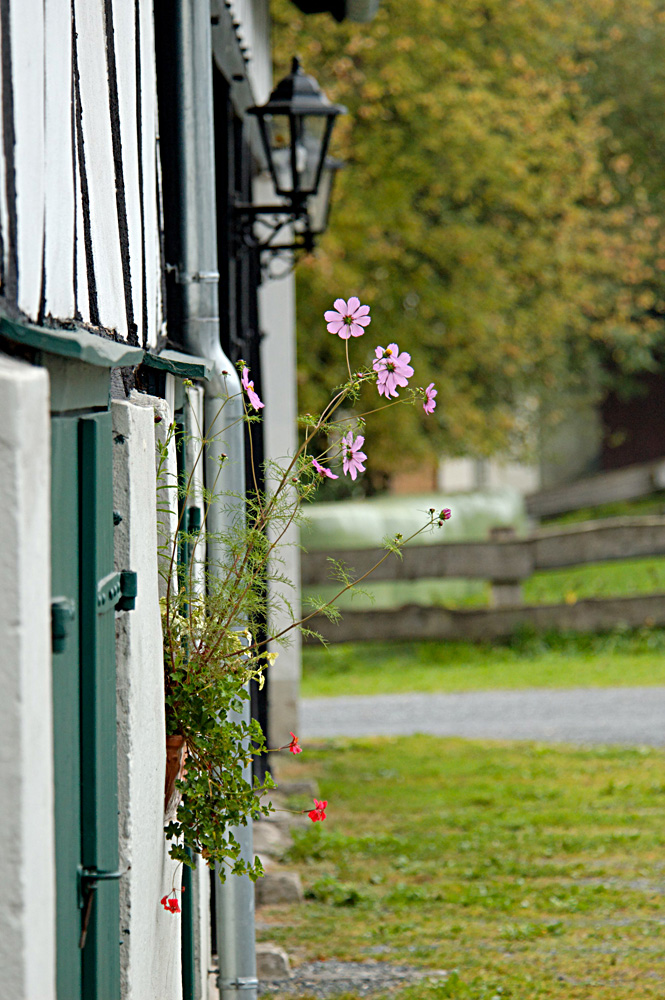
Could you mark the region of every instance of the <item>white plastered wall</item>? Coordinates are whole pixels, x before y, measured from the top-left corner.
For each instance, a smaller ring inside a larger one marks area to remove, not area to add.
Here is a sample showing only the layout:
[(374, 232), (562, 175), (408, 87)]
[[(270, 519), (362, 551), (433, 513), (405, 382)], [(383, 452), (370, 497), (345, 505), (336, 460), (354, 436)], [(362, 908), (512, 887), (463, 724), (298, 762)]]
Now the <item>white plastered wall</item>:
[(49, 393), (47, 372), (0, 354), (0, 595), (0, 691), (0, 765), (2, 789), (2, 845), (0, 849), (0, 883), (4, 902), (0, 910), (0, 995), (17, 1000), (55, 1000), (55, 864), (54, 843), (50, 612), (50, 516)]
[(122, 1000), (180, 1000), (182, 994), (180, 955), (180, 916), (164, 911), (159, 900), (180, 882), (180, 867), (169, 858), (164, 832), (165, 723), (162, 644), (158, 581), (156, 516), (155, 415), (152, 405), (140, 406), (120, 401), (112, 403), (114, 442), (114, 507), (123, 518), (115, 530), (117, 569), (132, 569), (138, 572), (138, 592), (135, 611), (117, 613), (118, 736), (120, 833), (121, 864), (132, 866), (121, 881)]
[[(150, 471), (142, 464), (142, 474), (149, 478), (153, 492), (152, 507), (163, 529), (171, 538), (175, 537), (178, 522), (176, 485), (177, 481), (175, 440), (170, 431), (173, 420), (173, 401), (176, 395), (175, 381), (170, 374), (167, 378), (167, 395), (172, 401), (134, 392), (130, 403), (113, 403), (116, 450), (125, 444), (117, 439), (126, 435), (119, 429), (123, 406), (134, 422), (139, 421), (148, 440), (144, 450), (153, 465)], [(201, 998), (206, 997), (210, 962), (210, 877), (208, 867), (198, 858), (196, 868), (192, 875), (193, 904), (196, 912), (195, 947), (195, 965)], [(191, 386), (184, 391), (185, 404), (187, 467), (192, 471), (191, 502), (203, 504), (203, 464), (198, 437), (203, 426), (204, 391), (200, 386)], [(164, 736), (163, 671), (161, 656), (161, 626), (158, 638), (152, 637), (150, 643), (158, 642), (160, 653), (158, 678), (152, 674), (152, 684), (157, 686), (161, 700), (159, 710), (162, 728), (160, 748), (163, 755)], [(198, 546), (194, 582), (197, 589), (205, 587), (205, 544)], [(145, 987), (139, 973), (138, 983), (134, 984), (135, 972), (127, 970), (128, 985), (135, 991), (126, 995), (137, 1000), (153, 995), (140, 992)], [(159, 557), (162, 571), (157, 583), (159, 594), (165, 595), (169, 555), (166, 547)], [(156, 813), (163, 828), (163, 756), (161, 770), (161, 806), (153, 808), (153, 830)], [(172, 928), (176, 924), (180, 935), (180, 919), (162, 911), (167, 920), (160, 919), (160, 927)], [(166, 859), (164, 877), (169, 883), (160, 896), (170, 888), (174, 866)], [(154, 518), (151, 527), (141, 522), (151, 539), (153, 553), (157, 544)], [(169, 937), (160, 941), (160, 946), (180, 951), (179, 936), (177, 942), (168, 943)], [(127, 618), (136, 629), (141, 627), (140, 622), (131, 620), (136, 612), (132, 612)], [(169, 976), (176, 976), (176, 964), (171, 962)], [(128, 656), (142, 655), (141, 650), (128, 650)], [(121, 805), (127, 799), (123, 797), (123, 776), (121, 772)], [(156, 469), (161, 469), (160, 484), (157, 488)], [(141, 961), (141, 950), (134, 949), (137, 961)], [(116, 490), (126, 488), (118, 485), (119, 479), (116, 468)], [(167, 1000), (180, 993), (163, 993)], [(161, 512), (156, 514), (155, 494)], [(177, 977), (180, 983), (180, 966), (178, 958)], [(154, 561), (156, 573), (157, 561), (154, 554), (149, 558)], [(120, 644), (118, 649), (119, 665), (122, 653)], [(136, 439), (129, 451), (137, 449)], [(155, 997), (162, 999), (162, 993), (154, 993)], [(136, 794), (138, 789), (132, 788), (131, 794)], [(135, 461), (131, 467), (134, 476)], [(139, 592), (141, 587), (141, 573), (139, 579)], [(123, 531), (122, 522), (117, 530)], [(135, 689), (134, 696), (142, 693)], [(179, 877), (175, 885), (182, 884)], [(137, 913), (136, 919), (144, 919)]]

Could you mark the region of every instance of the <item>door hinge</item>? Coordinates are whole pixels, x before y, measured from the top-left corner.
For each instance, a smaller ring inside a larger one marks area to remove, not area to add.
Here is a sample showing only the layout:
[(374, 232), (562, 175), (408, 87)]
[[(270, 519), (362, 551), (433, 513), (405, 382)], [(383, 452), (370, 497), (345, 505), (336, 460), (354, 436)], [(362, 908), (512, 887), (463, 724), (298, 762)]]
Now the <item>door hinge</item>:
[(71, 631), (76, 615), (75, 604), (73, 600), (65, 597), (54, 597), (51, 602), (51, 625), (52, 647), (53, 653), (59, 653), (65, 650), (67, 643), (67, 639)]
[(110, 574), (97, 583), (97, 598), (96, 602), (98, 614), (103, 614), (111, 610), (126, 611), (134, 610), (137, 593), (137, 572), (129, 570), (125, 570)]

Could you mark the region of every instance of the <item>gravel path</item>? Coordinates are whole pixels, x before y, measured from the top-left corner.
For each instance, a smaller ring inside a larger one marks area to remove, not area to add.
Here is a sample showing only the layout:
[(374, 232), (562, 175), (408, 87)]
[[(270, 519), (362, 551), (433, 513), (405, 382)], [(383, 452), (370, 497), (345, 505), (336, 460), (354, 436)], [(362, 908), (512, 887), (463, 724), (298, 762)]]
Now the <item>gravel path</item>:
[(300, 702), (300, 736), (303, 740), (341, 736), (431, 734), (441, 736), (507, 740), (531, 740), (585, 744), (613, 744), (665, 746), (665, 687), (628, 687), (622, 688), (539, 689), (448, 694), (414, 693), (387, 695), (304, 699)]
[(291, 1000), (301, 997), (315, 997), (319, 1000), (327, 1000), (343, 993), (351, 992), (359, 997), (370, 996), (380, 991), (389, 992), (419, 980), (435, 981), (446, 977), (446, 972), (394, 965), (378, 961), (360, 962), (347, 962), (329, 960), (308, 963), (299, 966), (288, 980), (261, 980), (258, 995)]

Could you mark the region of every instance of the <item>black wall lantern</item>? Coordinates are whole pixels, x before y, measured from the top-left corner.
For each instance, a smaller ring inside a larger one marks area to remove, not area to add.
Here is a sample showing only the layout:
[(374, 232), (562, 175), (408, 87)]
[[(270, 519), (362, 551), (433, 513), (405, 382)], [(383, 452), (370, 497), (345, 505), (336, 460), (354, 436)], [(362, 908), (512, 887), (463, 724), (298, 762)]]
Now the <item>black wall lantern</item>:
[[(263, 205), (237, 202), (234, 206), (234, 227), (238, 244), (278, 253), (284, 250), (313, 250), (314, 237), (324, 230), (327, 220), (334, 177), (341, 164), (327, 155), (332, 130), (337, 116), (347, 110), (343, 106), (331, 104), (314, 78), (303, 73), (298, 59), (294, 57), (290, 74), (279, 82), (265, 105), (249, 108), (247, 113), (253, 115), (257, 122), (268, 167), (276, 193), (285, 204)], [(292, 242), (280, 244), (276, 242), (279, 232), (286, 226), (291, 226)]]

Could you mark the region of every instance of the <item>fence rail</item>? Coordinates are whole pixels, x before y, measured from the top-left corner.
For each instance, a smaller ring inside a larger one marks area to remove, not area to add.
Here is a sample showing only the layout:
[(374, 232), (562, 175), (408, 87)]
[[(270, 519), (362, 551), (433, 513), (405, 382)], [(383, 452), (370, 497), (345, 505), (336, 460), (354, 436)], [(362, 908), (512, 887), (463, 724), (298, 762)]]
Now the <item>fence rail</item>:
[[(524, 539), (496, 537), (489, 541), (448, 543), (406, 546), (399, 557), (391, 553), (371, 575), (372, 582), (396, 582), (429, 579), (472, 578), (490, 580), (492, 588), (492, 608), (463, 610), (407, 605), (398, 611), (346, 611), (338, 625), (319, 615), (314, 626), (328, 642), (359, 641), (366, 639), (409, 639), (415, 637), (440, 639), (483, 639), (505, 636), (526, 624), (538, 629), (555, 628), (599, 632), (621, 623), (634, 628), (642, 624), (665, 625), (665, 594), (631, 597), (580, 600), (574, 604), (525, 606), (522, 602), (522, 582), (535, 572), (607, 561), (665, 555), (665, 516), (611, 518), (554, 529), (539, 529)], [(330, 557), (342, 562), (360, 577), (385, 555), (384, 548), (303, 553), (301, 567), (303, 585), (313, 587), (330, 583)]]
[(603, 472), (562, 485), (541, 489), (525, 498), (527, 514), (536, 517), (550, 516), (587, 507), (592, 507), (613, 501), (633, 499), (648, 495), (665, 488), (665, 461), (661, 459), (654, 461)]

